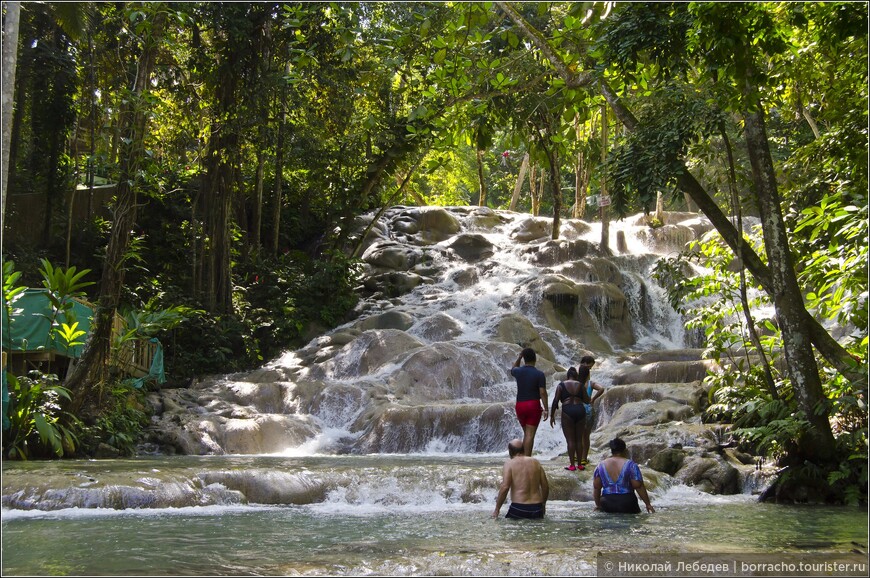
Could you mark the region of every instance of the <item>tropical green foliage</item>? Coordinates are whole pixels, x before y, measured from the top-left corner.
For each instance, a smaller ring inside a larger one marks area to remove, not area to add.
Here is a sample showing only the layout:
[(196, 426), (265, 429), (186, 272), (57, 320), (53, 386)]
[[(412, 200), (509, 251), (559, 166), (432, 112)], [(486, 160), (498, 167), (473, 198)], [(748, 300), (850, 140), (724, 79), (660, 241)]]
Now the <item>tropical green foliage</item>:
[(69, 391), (57, 383), (57, 376), (36, 373), (31, 376), (22, 376), (6, 375), (10, 394), (9, 413), (10, 426), (3, 436), (3, 453), (7, 458), (24, 460), (32, 458), (61, 457), (72, 454), (76, 451), (78, 440), (76, 433), (79, 424), (76, 418), (62, 409), (63, 402), (70, 399)]
[(82, 280), (90, 272), (89, 268), (78, 272), (75, 266), (68, 268), (54, 267), (50, 261), (42, 258), (40, 271), (43, 286), (46, 290), (51, 309), (49, 314), (45, 316), (49, 322), (49, 326), (53, 336), (58, 338), (68, 352), (73, 347), (84, 344), (81, 339), (87, 333), (77, 328), (79, 324), (73, 309), (74, 300), (88, 297), (83, 289), (95, 283)]
[(130, 456), (134, 454), (143, 430), (150, 422), (144, 403), (143, 392), (134, 390), (122, 382), (111, 389), (103, 411), (94, 421), (93, 425), (83, 426), (79, 435), (83, 449), (90, 455), (99, 455), (101, 451), (117, 451), (119, 455)]
[[(741, 302), (738, 273), (734, 269), (733, 257), (716, 234), (701, 243), (693, 245), (688, 253), (672, 259), (663, 259), (657, 264), (656, 275), (661, 285), (667, 288), (673, 305), (686, 316), (688, 328), (703, 331), (707, 348), (706, 355), (717, 361), (722, 369), (710, 373), (704, 381), (711, 386), (706, 419), (731, 424), (733, 434), (748, 450), (770, 456), (790, 468), (778, 483), (818, 487), (832, 499), (851, 502), (866, 501), (867, 461), (854, 458), (865, 453), (867, 445), (867, 392), (830, 369), (826, 370), (825, 393), (827, 407), (817, 408), (830, 416), (836, 438), (839, 459), (831, 470), (808, 461), (793, 462), (795, 457), (801, 455), (800, 442), (811, 423), (797, 406), (791, 381), (786, 374), (780, 333), (774, 318), (759, 318), (753, 320), (761, 334), (762, 351), (758, 351), (749, 339)], [(850, 341), (850, 349), (858, 360), (867, 355), (867, 332), (843, 317), (841, 322), (853, 328), (853, 336), (864, 336)], [(754, 312), (770, 307), (768, 298), (754, 286), (751, 304)], [(839, 296), (828, 293), (828, 299), (820, 298), (819, 311), (829, 311), (831, 318), (837, 319), (836, 307), (825, 303), (839, 303)], [(771, 366), (775, 379), (775, 388), (773, 392), (765, 385), (761, 354)], [(831, 279), (834, 286), (849, 285), (850, 270), (837, 269), (841, 274), (837, 280)], [(694, 262), (703, 267), (700, 275), (691, 273)], [(817, 211), (808, 211), (808, 221), (817, 217)], [(758, 242), (757, 235), (745, 238), (747, 243)]]

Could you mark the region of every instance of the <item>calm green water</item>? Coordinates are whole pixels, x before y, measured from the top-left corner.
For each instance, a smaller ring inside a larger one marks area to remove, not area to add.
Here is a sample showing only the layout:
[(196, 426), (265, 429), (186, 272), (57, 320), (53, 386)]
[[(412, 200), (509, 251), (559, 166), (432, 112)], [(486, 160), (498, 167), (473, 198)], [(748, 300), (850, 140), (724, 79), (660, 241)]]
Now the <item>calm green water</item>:
[[(317, 458), (191, 458), (4, 465), (2, 525), (2, 574), (16, 575), (595, 575), (597, 552), (732, 552), (785, 553), (866, 551), (868, 530), (866, 509), (759, 504), (750, 496), (709, 496), (684, 486), (658, 487), (651, 492), (656, 514), (616, 517), (594, 512), (592, 502), (563, 498), (585, 490), (589, 480), (570, 476), (557, 464), (545, 464), (557, 499), (550, 501), (546, 520), (520, 522), (490, 519), (502, 457), (370, 456)], [(151, 488), (155, 493), (182, 480), (224, 473), (223, 487), (288, 484), (278, 471), (307, 476), (310, 481), (325, 481), (324, 492), (284, 494), (301, 503), (264, 504), (227, 502), (222, 504), (124, 508), (65, 508), (47, 511), (10, 507), (10, 496), (27, 494), (31, 508), (46, 504), (51, 496), (81, 486), (106, 494)]]

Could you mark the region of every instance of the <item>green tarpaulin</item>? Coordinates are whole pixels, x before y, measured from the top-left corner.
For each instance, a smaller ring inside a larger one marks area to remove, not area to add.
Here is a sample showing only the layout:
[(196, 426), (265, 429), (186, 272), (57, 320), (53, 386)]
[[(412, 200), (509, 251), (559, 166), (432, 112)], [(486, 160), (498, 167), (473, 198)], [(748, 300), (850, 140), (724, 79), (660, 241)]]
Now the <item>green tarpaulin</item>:
[[(11, 319), (6, 307), (3, 308), (2, 348), (7, 351), (52, 351), (70, 357), (79, 358), (84, 350), (82, 345), (67, 348), (63, 340), (56, 337), (51, 330), (53, 320), (59, 324), (79, 321), (78, 329), (86, 332), (90, 330), (91, 321), (94, 312), (90, 307), (77, 301), (73, 301), (72, 314), (74, 320), (67, 319), (62, 313), (53, 319), (51, 305), (45, 289), (26, 289), (11, 305)], [(85, 341), (83, 336), (79, 341)]]
[[(83, 351), (83, 344), (70, 347), (51, 330), (53, 320), (57, 324), (78, 322), (77, 330), (89, 332), (94, 311), (87, 305), (77, 301), (73, 302), (71, 320), (60, 314), (54, 319), (48, 295), (46, 290), (30, 288), (21, 293), (11, 304), (11, 309), (2, 304), (2, 349), (8, 352), (26, 352), (49, 351), (72, 358), (79, 358)], [(160, 385), (166, 381), (164, 372), (162, 347), (156, 339), (151, 339), (157, 346), (150, 368), (149, 374), (134, 381), (135, 387), (142, 387), (146, 381), (152, 380)], [(7, 426), (7, 406), (9, 399), (5, 368), (2, 377), (3, 426)], [(85, 335), (76, 340), (82, 342), (86, 340)]]

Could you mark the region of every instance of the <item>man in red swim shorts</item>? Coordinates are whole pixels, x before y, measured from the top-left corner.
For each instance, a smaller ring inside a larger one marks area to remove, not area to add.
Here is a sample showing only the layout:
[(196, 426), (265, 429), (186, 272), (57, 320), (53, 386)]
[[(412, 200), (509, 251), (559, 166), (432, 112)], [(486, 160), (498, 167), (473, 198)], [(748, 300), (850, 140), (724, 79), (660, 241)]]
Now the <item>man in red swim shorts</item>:
[(524, 348), (510, 370), (511, 374), (517, 381), (516, 411), (519, 422), (524, 431), (523, 442), (523, 454), (531, 457), (537, 428), (542, 418), (546, 419), (548, 415), (548, 402), (546, 388), (546, 375), (535, 367), (536, 359), (536, 352), (530, 348)]

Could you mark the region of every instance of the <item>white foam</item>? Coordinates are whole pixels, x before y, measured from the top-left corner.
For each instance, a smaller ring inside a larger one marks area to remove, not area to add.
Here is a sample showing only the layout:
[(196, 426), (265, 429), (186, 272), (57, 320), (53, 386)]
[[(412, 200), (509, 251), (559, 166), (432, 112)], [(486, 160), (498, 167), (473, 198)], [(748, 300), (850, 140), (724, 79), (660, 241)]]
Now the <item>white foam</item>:
[(280, 509), (280, 506), (260, 505), (210, 505), (204, 506), (116, 509), (108, 508), (67, 508), (55, 510), (24, 510), (1, 508), (0, 515), (4, 522), (12, 520), (27, 519), (76, 519), (131, 516), (142, 517), (175, 516), (218, 516), (255, 510), (259, 511)]

